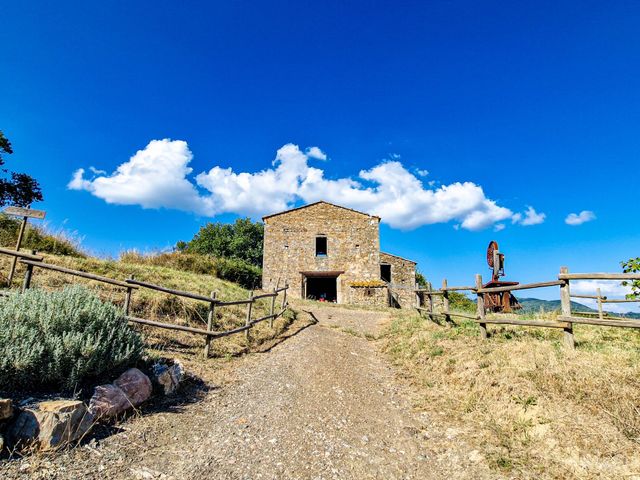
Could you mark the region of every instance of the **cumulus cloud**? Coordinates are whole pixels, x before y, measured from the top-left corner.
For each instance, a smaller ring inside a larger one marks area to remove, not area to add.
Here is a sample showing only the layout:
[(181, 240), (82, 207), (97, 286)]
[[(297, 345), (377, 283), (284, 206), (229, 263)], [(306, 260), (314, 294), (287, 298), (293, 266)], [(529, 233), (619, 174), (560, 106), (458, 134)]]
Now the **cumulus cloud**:
[[(381, 163), (371, 168), (360, 171), (357, 177), (327, 178), (324, 170), (310, 165), (310, 160), (327, 160), (327, 155), (318, 147), (310, 147), (303, 151), (297, 145), (287, 144), (278, 149), (270, 168), (255, 172), (239, 172), (218, 165), (193, 177), (189, 164), (194, 157), (185, 142), (166, 139), (152, 141), (108, 176), (93, 168), (93, 176), (88, 178), (84, 169), (77, 169), (68, 185), (70, 189), (87, 191), (111, 204), (139, 205), (145, 208), (170, 208), (193, 212), (206, 217), (228, 212), (256, 217), (286, 209), (302, 202), (306, 203), (323, 200), (343, 205), (381, 217), (390, 226), (402, 229), (410, 229), (428, 224), (453, 222), (455, 227), (470, 230), (478, 230), (498, 224), (496, 228), (501, 229), (499, 222), (514, 218), (514, 213), (486, 196), (481, 186), (470, 182), (457, 182), (436, 187), (430, 182), (426, 188), (419, 178), (419, 174), (411, 172), (396, 158)], [(545, 217), (530, 207), (524, 215), (516, 214), (517, 222), (524, 225), (538, 223)]]
[(307, 148), (305, 152), (308, 157), (317, 159), (321, 160), (325, 160), (327, 159), (327, 155), (318, 147), (315, 146)]
[(532, 207), (530, 205), (524, 213), (517, 213), (512, 216), (512, 223), (516, 223), (525, 226), (530, 226), (539, 224), (543, 223), (547, 215), (543, 213), (539, 213)]
[(594, 212), (587, 210), (582, 210), (579, 214), (571, 213), (565, 218), (565, 223), (572, 226), (577, 226), (582, 224), (596, 219)]
[[(590, 295), (596, 295), (598, 287), (601, 291), (601, 295), (608, 297), (610, 299), (621, 299), (632, 292), (631, 287), (621, 285), (620, 282), (612, 281), (579, 280), (570, 282), (571, 294)], [(640, 305), (635, 303), (621, 304), (617, 304), (613, 303), (609, 304), (605, 303), (603, 307), (605, 311), (620, 313), (625, 313), (629, 311), (638, 311)], [(579, 299), (578, 302), (595, 309), (597, 308), (597, 301), (593, 299)]]

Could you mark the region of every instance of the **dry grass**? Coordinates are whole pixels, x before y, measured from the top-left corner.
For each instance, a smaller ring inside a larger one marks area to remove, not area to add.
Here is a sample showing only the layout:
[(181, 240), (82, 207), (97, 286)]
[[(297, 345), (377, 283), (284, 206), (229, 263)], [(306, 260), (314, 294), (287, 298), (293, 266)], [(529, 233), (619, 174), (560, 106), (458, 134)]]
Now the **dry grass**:
[(463, 322), (454, 327), (438, 326), (426, 319), (400, 312), (391, 324), (384, 339), (386, 351), (420, 392), (416, 406), (442, 418), (461, 429), (467, 442), (480, 451), (495, 471), (520, 478), (627, 478), (640, 475), (640, 331), (588, 326), (574, 326), (578, 348), (571, 352), (562, 347), (561, 333), (551, 329), (520, 327), (490, 327), (491, 339), (482, 341), (475, 322)]
[[(220, 300), (239, 300), (248, 298), (249, 292), (236, 284), (209, 275), (142, 263), (49, 255), (44, 254), (45, 262), (121, 280), (135, 274), (136, 279), (175, 289), (208, 295), (214, 290)], [(141, 288), (133, 291), (131, 315), (143, 318), (182, 325), (206, 328), (208, 304), (147, 289)], [(290, 311), (274, 322), (274, 329), (270, 328), (268, 322), (257, 324), (250, 332), (250, 340), (246, 340), (243, 333), (212, 341), (211, 356), (228, 357), (244, 353), (258, 347), (264, 342), (275, 338), (287, 328), (295, 318), (295, 312)], [(144, 334), (152, 354), (172, 355), (184, 358), (196, 358), (202, 354), (205, 337), (184, 332), (165, 330), (152, 327), (138, 326)], [(53, 271), (35, 268), (31, 288), (58, 289), (70, 283), (83, 284), (96, 291), (102, 299), (120, 306), (124, 305), (125, 289)], [(246, 305), (216, 308), (215, 313), (214, 330), (225, 330), (244, 325)], [(270, 299), (261, 299), (254, 304), (252, 319), (269, 314)], [(3, 282), (8, 271), (10, 259), (0, 255), (0, 276)], [(22, 281), (24, 267), (18, 266), (14, 288)], [(280, 307), (280, 296), (275, 306)]]

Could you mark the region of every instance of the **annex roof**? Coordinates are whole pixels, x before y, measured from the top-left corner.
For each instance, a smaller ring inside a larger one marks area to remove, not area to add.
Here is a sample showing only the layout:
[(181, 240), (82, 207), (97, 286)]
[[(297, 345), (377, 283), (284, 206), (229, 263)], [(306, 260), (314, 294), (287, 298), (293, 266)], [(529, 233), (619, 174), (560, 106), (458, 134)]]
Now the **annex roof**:
[(383, 251), (379, 252), (382, 254), (391, 256), (408, 262), (413, 264), (417, 265), (417, 262), (411, 260), (397, 255), (391, 254), (387, 252), (381, 252)]
[(279, 212), (268, 215), (262, 217), (262, 220), (281, 215), (289, 213), (295, 211), (304, 209), (316, 205), (323, 204), (346, 210), (353, 212), (373, 218), (380, 220), (379, 216), (372, 215), (359, 211), (324, 201), (317, 201), (309, 204)]

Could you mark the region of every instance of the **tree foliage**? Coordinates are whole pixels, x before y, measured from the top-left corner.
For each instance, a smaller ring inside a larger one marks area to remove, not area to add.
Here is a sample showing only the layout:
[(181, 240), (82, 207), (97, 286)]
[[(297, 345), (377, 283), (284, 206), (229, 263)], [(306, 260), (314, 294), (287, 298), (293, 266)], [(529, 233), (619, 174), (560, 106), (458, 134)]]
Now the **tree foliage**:
[[(637, 258), (632, 258), (626, 261), (620, 262), (624, 273), (635, 273), (640, 272), (640, 257), (635, 257)], [(638, 298), (640, 295), (640, 280), (635, 280), (631, 281), (626, 281), (621, 283), (625, 286), (631, 286), (632, 290), (632, 294), (627, 296), (633, 298)]]
[[(10, 177), (0, 178), (0, 207), (8, 204), (26, 207), (32, 203), (43, 199), (41, 189), (37, 181), (29, 175), (22, 173), (10, 172), (5, 168), (1, 168), (2, 173)], [(0, 167), (4, 167), (5, 161), (2, 154), (12, 154), (13, 150), (10, 142), (0, 130)]]
[(214, 256), (218, 258), (235, 259), (240, 260), (257, 267), (261, 267), (262, 263), (264, 228), (263, 223), (253, 222), (248, 218), (236, 220), (234, 224), (220, 223), (209, 223), (203, 226), (190, 242), (177, 242), (176, 249), (188, 253), (195, 253)]

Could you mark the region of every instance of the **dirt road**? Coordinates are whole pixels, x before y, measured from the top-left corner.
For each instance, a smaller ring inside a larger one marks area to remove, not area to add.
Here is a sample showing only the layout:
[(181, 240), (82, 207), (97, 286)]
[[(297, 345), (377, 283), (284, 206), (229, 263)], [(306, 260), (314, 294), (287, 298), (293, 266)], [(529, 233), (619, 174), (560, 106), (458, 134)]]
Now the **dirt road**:
[(9, 478), (130, 478), (223, 479), (375, 479), (476, 478), (490, 477), (486, 465), (465, 446), (454, 442), (455, 431), (435, 426), (429, 417), (412, 412), (406, 389), (396, 378), (393, 369), (379, 351), (374, 338), (388, 320), (387, 314), (330, 307), (314, 307), (304, 314), (317, 321), (267, 351), (232, 362), (233, 378), (205, 393), (200, 401), (131, 419), (120, 426), (121, 431), (53, 458), (28, 458), (11, 464), (3, 474)]

